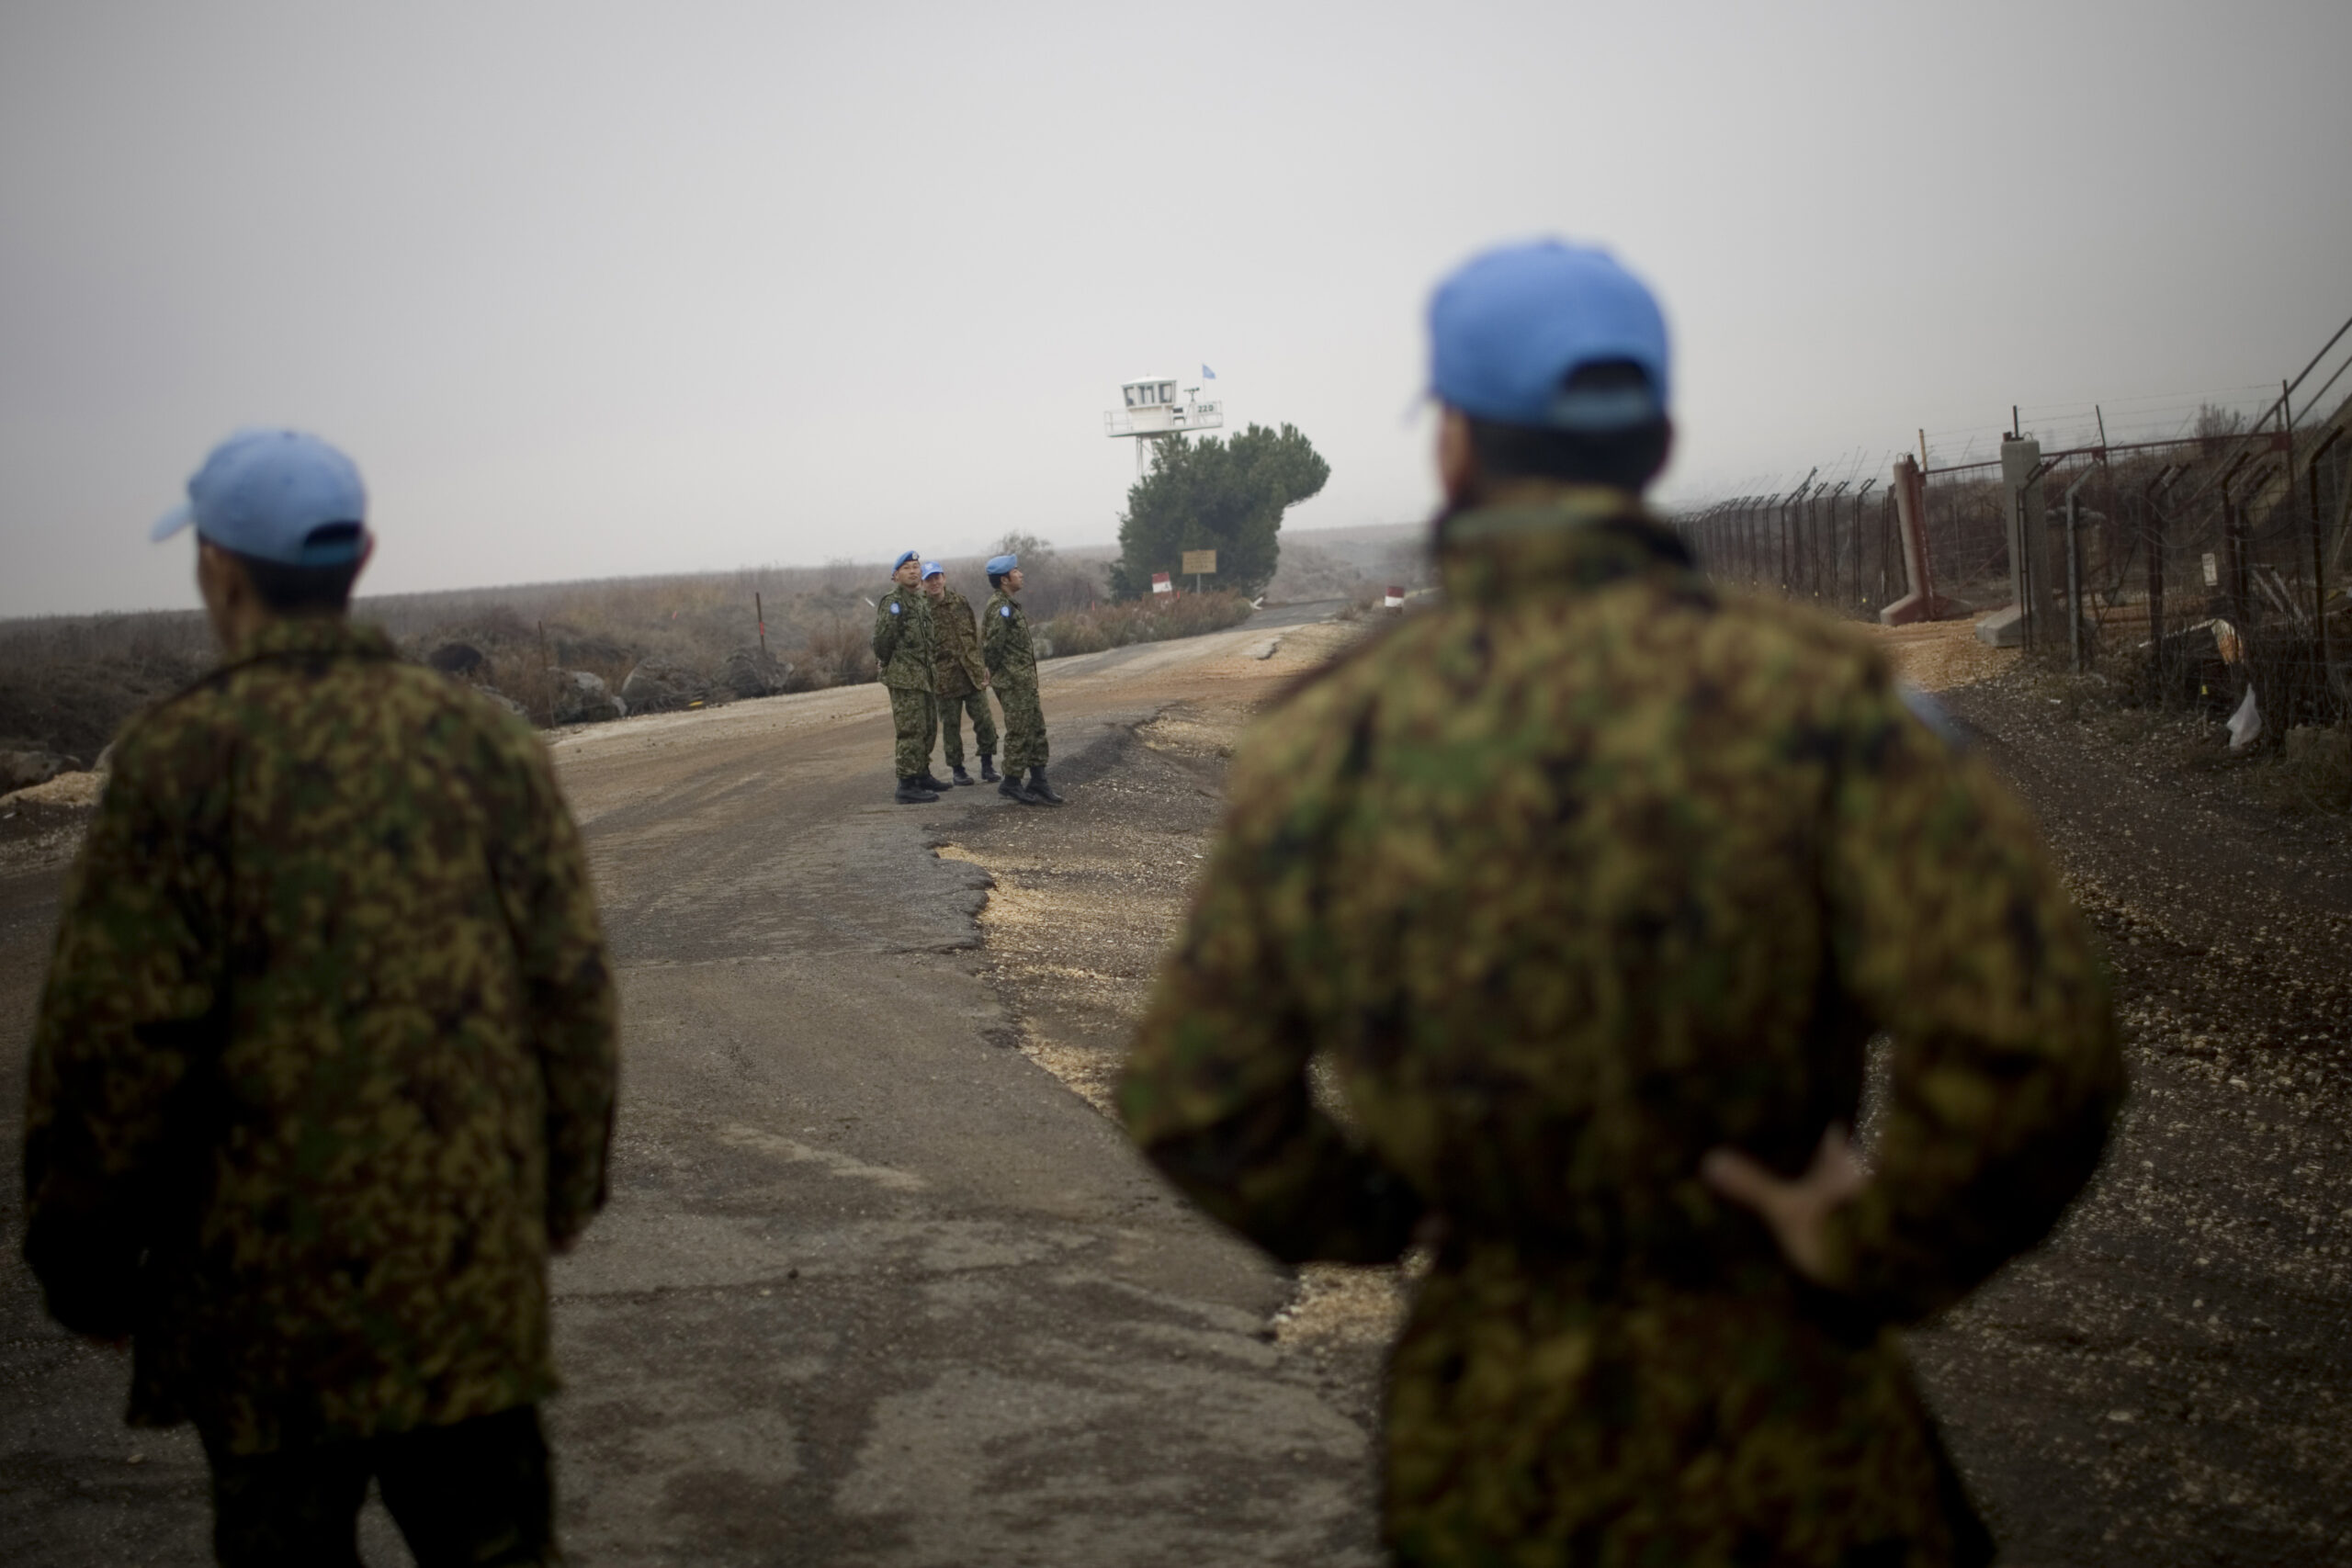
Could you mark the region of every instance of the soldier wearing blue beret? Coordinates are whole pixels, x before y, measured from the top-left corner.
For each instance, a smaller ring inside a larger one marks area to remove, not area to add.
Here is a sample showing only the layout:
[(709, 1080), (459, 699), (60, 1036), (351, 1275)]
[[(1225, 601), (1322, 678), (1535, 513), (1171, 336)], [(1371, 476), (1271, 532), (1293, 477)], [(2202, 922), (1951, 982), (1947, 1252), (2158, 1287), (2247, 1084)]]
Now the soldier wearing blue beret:
[(909, 549), (897, 558), (892, 570), (893, 588), (877, 602), (872, 641), (880, 681), (888, 693), (894, 728), (896, 801), (913, 805), (936, 801), (948, 784), (931, 775), (928, 764), (937, 734), (936, 640), (931, 602), (919, 587), (922, 566), (919, 551)]
[[(1433, 1254), (1389, 1370), (1383, 1523), (1396, 1562), (1412, 1564), (1876, 1563), (1939, 1568), (1992, 1555), (1906, 1366), (1898, 1329), (1950, 1305), (2047, 1233), (2095, 1168), (2124, 1081), (2108, 993), (2086, 931), (2020, 805), (1910, 711), (1871, 639), (1791, 604), (1713, 585), (1641, 501), (1669, 445), (1666, 326), (1650, 292), (1603, 253), (1542, 243), (1482, 254), (1443, 282), (1430, 307), (1444, 597), (1295, 694), (1255, 728), (1232, 765), (1229, 811), (1186, 929), (1161, 976), (1117, 1095), (1124, 1120), (1154, 1162), (1210, 1213), (1285, 1260), (1386, 1261), (1418, 1237)], [(1892, 1092), (1871, 1174), (1847, 1151), (1869, 1039), (1894, 1036)], [(1352, 1125), (1327, 1115), (1308, 1075), (1317, 1057), (1333, 1069)]]
[(998, 746), (998, 729), (985, 694), (991, 681), (982, 657), (978, 628), (969, 601), (946, 584), (944, 566), (935, 561), (925, 563), (922, 587), (931, 601), (937, 637), (938, 694), (943, 748), (954, 785), (970, 785), (976, 782), (964, 767), (963, 720), (967, 713), (972, 722), (980, 771), (979, 782), (1000, 782), (992, 761)]
[(1049, 750), (1039, 696), (1035, 657), (1026, 619), (1016, 600), (1024, 584), (1017, 555), (1006, 554), (990, 558), (984, 567), (993, 592), (982, 615), (982, 654), (1004, 716), (1004, 776), (999, 793), (1020, 803), (1059, 806), (1066, 801), (1048, 782), (1046, 772)]
[(372, 547), (357, 469), (315, 436), (245, 431), (216, 448), (154, 537), (195, 528), (198, 587), (224, 657), (216, 671), (132, 721), (114, 744), (112, 775), (67, 888), (35, 1035), (27, 1107), (25, 1252), (57, 1320), (86, 1335), (132, 1341), (131, 1422), (195, 1425), (212, 1470), (216, 1552), (222, 1563), (354, 1563), (355, 1520), (372, 1477), (420, 1562), (552, 1561), (548, 1459), (537, 1406), (556, 1389), (545, 1271), (603, 1204), (616, 1078), (616, 1000), (582, 846), (540, 739), (524, 722), (432, 671), (403, 661), (382, 632), (347, 620), (347, 597)]

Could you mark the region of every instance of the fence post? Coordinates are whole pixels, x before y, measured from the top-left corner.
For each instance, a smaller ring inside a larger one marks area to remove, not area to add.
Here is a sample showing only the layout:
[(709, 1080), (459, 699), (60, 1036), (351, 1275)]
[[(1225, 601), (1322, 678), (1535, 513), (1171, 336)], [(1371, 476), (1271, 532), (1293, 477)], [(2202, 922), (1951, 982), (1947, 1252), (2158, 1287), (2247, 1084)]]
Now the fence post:
[(1891, 626), (1936, 618), (1942, 607), (1934, 593), (1925, 532), (1925, 481), (1923, 473), (1907, 453), (1895, 463), (1891, 490), (1899, 515), (1905, 570), (1908, 581), (1906, 595), (1879, 610), (1880, 623)]
[(2156, 500), (2173, 470), (2169, 466), (2145, 488), (2143, 498), (2146, 512), (2143, 544), (2146, 554), (2148, 612), (2151, 643), (2151, 681), (2159, 706), (2169, 706), (2165, 682), (2165, 518)]
[(2072, 672), (2079, 676), (2083, 671), (2084, 659), (2080, 594), (2080, 560), (2078, 542), (2079, 502), (2075, 492), (2078, 486), (2070, 489), (2066, 494), (2065, 532), (2067, 609)]
[(2306, 486), (2313, 571), (2313, 617), (2319, 662), (2320, 684), (2324, 694), (2335, 696), (2331, 643), (2325, 611), (2326, 596), (2324, 547), (2320, 491), (2319, 463), (2343, 434), (2346, 427), (2340, 424), (2312, 452), (2307, 465)]
[(1852, 527), (1853, 591), (1855, 603), (1858, 607), (1867, 602), (1862, 581), (1862, 549), (1864, 502), (1869, 492), (1878, 482), (1874, 475), (1856, 491)]

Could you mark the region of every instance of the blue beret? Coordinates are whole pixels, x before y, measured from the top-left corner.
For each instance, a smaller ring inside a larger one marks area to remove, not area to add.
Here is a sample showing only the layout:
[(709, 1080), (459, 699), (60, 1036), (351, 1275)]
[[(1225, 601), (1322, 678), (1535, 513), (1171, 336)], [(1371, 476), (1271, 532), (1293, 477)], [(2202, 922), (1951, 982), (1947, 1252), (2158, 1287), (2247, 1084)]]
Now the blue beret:
[[(1603, 252), (1543, 242), (1492, 250), (1465, 264), (1441, 285), (1429, 306), (1432, 391), (1441, 400), (1475, 417), (1517, 426), (1608, 434), (1662, 416), (1668, 398), (1668, 342), (1663, 315), (1649, 289)], [(1629, 360), (1645, 374), (1647, 389), (1564, 390), (1565, 378), (1584, 365)]]
[(920, 559), (918, 551), (910, 549), (903, 552), (895, 559), (891, 570), (893, 574), (910, 561)]
[(1016, 554), (1005, 554), (991, 558), (986, 563), (985, 573), (991, 576), (1001, 575), (1018, 569), (1020, 563)]

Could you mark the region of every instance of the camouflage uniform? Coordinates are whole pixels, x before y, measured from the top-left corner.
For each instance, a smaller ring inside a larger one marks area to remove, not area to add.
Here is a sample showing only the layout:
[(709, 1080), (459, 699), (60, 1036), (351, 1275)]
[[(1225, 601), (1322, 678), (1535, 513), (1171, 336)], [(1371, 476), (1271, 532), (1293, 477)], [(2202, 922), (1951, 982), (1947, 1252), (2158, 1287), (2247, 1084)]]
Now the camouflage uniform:
[(880, 669), (879, 679), (888, 691), (896, 738), (895, 768), (899, 778), (926, 775), (937, 731), (936, 672), (933, 615), (928, 597), (917, 588), (896, 584), (877, 604), (872, 646)]
[(983, 688), (989, 673), (981, 656), (972, 609), (967, 600), (953, 590), (944, 588), (932, 607), (937, 643), (938, 691), (944, 754), (950, 768), (961, 768), (964, 761), (962, 732), (964, 715), (970, 715), (978, 753), (990, 757), (997, 751), (998, 733)]
[(1012, 596), (999, 589), (989, 601), (982, 616), (982, 654), (1004, 716), (1003, 767), (1008, 778), (1018, 778), (1023, 770), (1045, 767), (1048, 761), (1047, 741), (1039, 697), (1035, 659), (1025, 615)]
[[(1293, 696), (1254, 731), (1232, 771), (1230, 812), (1185, 932), (1160, 979), (1118, 1094), (1125, 1121), (1156, 1162), (1212, 1213), (1284, 1259), (1388, 1260), (1419, 1233), (1435, 1251), (1391, 1366), (1384, 1528), (1400, 1561), (1427, 1563), (1912, 1563), (1983, 1561), (1989, 1550), (1910, 1379), (1894, 1326), (1944, 1308), (2046, 1233), (2094, 1168), (2123, 1081), (2102, 971), (2022, 808), (1909, 713), (1870, 643), (1798, 609), (1710, 587), (1674, 539), (1610, 492), (1572, 492), (1556, 505), (1459, 514), (1443, 530), (1444, 606), (1405, 622)], [(1702, 1156), (1730, 1145), (1791, 1175), (1804, 1168), (1826, 1123), (1855, 1117), (1867, 1039), (1883, 1028), (1896, 1040), (1893, 1094), (1873, 1184), (1830, 1222), (1833, 1290), (1801, 1281), (1759, 1221), (1701, 1182)], [(1318, 1054), (1332, 1066), (1352, 1127), (1314, 1107), (1306, 1068)]]
[(116, 743), (111, 780), (69, 885), (35, 1034), (27, 1115), (28, 1256), (60, 1321), (82, 1332), (136, 1336), (130, 1419), (141, 1425), (195, 1420), (216, 1454), (237, 1456), (461, 1422), (537, 1402), (555, 1390), (544, 1267), (602, 1205), (616, 1083), (615, 1000), (580, 841), (531, 729), (430, 671), (400, 662), (383, 635), (334, 619), (273, 622), (220, 671), (133, 722)]

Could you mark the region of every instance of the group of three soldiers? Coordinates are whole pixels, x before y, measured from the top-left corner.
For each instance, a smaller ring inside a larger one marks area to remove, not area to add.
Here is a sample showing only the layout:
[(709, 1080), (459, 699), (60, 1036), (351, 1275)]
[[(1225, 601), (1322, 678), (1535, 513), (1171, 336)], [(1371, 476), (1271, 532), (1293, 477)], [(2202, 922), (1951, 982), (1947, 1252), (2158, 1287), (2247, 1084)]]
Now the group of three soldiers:
[[(906, 805), (937, 801), (943, 789), (976, 783), (964, 768), (963, 717), (969, 713), (983, 782), (997, 782), (1000, 794), (1023, 804), (1059, 806), (1065, 801), (1046, 778), (1047, 743), (1039, 699), (1035, 656), (1024, 614), (1016, 600), (1024, 585), (1017, 554), (992, 557), (984, 567), (993, 593), (977, 627), (968, 601), (946, 585), (944, 567), (909, 549), (894, 561), (891, 588), (877, 604), (872, 646), (891, 705), (895, 734), (896, 800)], [(1004, 713), (1004, 771), (1001, 778), (992, 764), (999, 735), (985, 695), (992, 688)], [(942, 734), (951, 780), (940, 780), (929, 771), (933, 743)]]
[[(1286, 695), (1236, 757), (1227, 819), (1120, 1083), (1119, 1113), (1146, 1155), (1212, 1215), (1284, 1260), (1391, 1261), (1417, 1243), (1430, 1257), (1389, 1370), (1383, 1503), (1387, 1546), (1401, 1563), (1951, 1565), (1991, 1552), (1907, 1368), (1896, 1329), (1949, 1305), (2045, 1233), (2095, 1166), (2123, 1082), (2106, 985), (2084, 928), (2018, 803), (1912, 711), (1873, 646), (1804, 610), (1714, 586), (1641, 502), (1670, 443), (1664, 320), (1645, 288), (1600, 254), (1546, 244), (1492, 252), (1449, 278), (1430, 310), (1445, 596)], [(370, 545), (356, 469), (322, 442), (270, 431), (224, 443), (156, 536), (193, 524), (221, 670), (129, 726), (61, 913), (27, 1097), (25, 1254), (68, 1328), (134, 1343), (132, 1419), (197, 1424), (213, 1469), (217, 1550), (231, 1563), (355, 1563), (353, 1520), (371, 1476), (426, 1568), (550, 1560), (548, 1461), (536, 1407), (553, 1389), (545, 1269), (604, 1202), (616, 1072), (614, 990), (580, 839), (530, 728), (342, 615)], [(1007, 784), (1046, 761), (1016, 559), (998, 557), (977, 665), (909, 555), (875, 643), (901, 726), (901, 788), (921, 785), (945, 665), (1004, 705)], [(1867, 1175), (1846, 1149), (1870, 1036), (1895, 1039), (1883, 1129)]]

